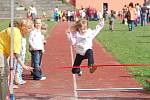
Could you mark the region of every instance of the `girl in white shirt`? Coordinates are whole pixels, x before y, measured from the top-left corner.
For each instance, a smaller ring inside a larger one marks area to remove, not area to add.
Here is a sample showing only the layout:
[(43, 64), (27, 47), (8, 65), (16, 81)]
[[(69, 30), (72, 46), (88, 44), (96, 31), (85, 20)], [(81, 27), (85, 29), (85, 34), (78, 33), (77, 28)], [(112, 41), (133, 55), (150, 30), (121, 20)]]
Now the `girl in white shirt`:
[(44, 43), (43, 39), (44, 39), (41, 31), (41, 27), (42, 23), (40, 18), (36, 18), (35, 21), (35, 27), (34, 25), (35, 29), (30, 33), (29, 37), (29, 41), (31, 56), (32, 61), (32, 65), (30, 65), (34, 68), (33, 70), (33, 74), (32, 72), (33, 76), (33, 79), (36, 80), (44, 80), (47, 78), (43, 76), (42, 75), (41, 64), (42, 56), (43, 52), (44, 54)]
[(76, 22), (71, 27), (67, 33), (67, 36), (70, 41), (72, 45), (74, 45), (76, 52), (76, 57), (73, 65), (72, 72), (74, 74), (79, 74), (77, 75), (81, 76), (82, 72), (80, 68), (81, 67), (79, 67), (82, 62), (82, 60), (87, 59), (88, 59), (88, 64), (90, 73), (94, 73), (96, 69), (96, 67), (92, 65), (94, 65), (93, 53), (92, 46), (93, 46), (92, 41), (102, 28), (103, 28), (104, 24), (104, 20), (100, 18), (99, 23), (94, 30), (93, 30), (89, 28), (88, 29), (88, 24), (87, 20), (80, 20)]

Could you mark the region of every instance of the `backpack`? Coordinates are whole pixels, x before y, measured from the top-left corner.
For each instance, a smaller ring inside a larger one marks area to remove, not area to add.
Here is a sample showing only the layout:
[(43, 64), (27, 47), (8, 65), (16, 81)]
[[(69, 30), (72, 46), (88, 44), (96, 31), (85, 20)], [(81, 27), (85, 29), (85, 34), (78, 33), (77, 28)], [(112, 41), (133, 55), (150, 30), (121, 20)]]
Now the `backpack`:
[(131, 19), (131, 14), (129, 10), (126, 12), (126, 14), (125, 16), (128, 20)]

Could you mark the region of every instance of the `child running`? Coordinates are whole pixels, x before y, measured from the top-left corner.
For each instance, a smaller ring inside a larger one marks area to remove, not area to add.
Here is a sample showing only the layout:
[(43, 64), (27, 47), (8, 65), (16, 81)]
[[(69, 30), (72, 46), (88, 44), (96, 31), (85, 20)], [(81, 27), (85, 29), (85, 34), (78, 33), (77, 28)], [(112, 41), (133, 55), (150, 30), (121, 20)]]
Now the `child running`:
[(88, 21), (83, 19), (84, 20), (79, 20), (74, 23), (68, 31), (67, 34), (68, 39), (70, 40), (71, 44), (75, 46), (76, 54), (75, 60), (73, 65), (72, 72), (74, 74), (76, 74), (80, 76), (82, 75), (82, 71), (81, 71), (80, 67), (79, 67), (82, 62), (82, 60), (87, 59), (88, 59), (88, 64), (90, 73), (94, 73), (97, 68), (97, 67), (94, 66), (94, 62), (92, 46), (93, 46), (92, 41), (102, 28), (103, 28), (104, 24), (104, 20), (102, 19), (99, 20), (99, 24), (97, 25), (95, 29), (91, 30), (93, 29), (88, 28)]

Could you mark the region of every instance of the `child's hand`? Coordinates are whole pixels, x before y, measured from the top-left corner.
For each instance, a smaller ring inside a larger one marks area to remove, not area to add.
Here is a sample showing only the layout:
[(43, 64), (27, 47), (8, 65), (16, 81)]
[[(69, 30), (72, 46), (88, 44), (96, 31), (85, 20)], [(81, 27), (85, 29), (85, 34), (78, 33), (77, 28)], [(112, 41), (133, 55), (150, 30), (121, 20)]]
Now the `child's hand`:
[(47, 41), (45, 40), (43, 41), (44, 45), (45, 45)]
[(43, 49), (42, 51), (43, 55), (45, 53), (45, 49)]
[(33, 70), (33, 67), (27, 66), (25, 64), (24, 69), (29, 70)]

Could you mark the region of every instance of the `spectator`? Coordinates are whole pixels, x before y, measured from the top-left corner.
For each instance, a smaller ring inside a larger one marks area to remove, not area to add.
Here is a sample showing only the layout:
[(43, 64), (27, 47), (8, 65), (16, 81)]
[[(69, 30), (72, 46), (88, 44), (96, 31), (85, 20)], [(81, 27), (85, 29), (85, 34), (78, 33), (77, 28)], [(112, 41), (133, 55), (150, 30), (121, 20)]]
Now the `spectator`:
[(35, 25), (35, 29), (30, 33), (29, 37), (29, 41), (31, 56), (32, 62), (31, 66), (35, 69), (33, 69), (33, 74), (32, 72), (33, 76), (33, 79), (36, 80), (44, 80), (46, 79), (45, 75), (44, 77), (42, 73), (41, 66), (42, 54), (43, 54), (45, 50), (44, 49), (44, 38), (43, 38), (44, 36), (42, 35), (41, 26), (42, 24), (41, 19), (37, 18), (35, 20), (34, 27)]
[(114, 29), (114, 23), (116, 16), (115, 18), (115, 13), (112, 9), (111, 12), (111, 13), (109, 17), (109, 30), (113, 31)]
[(128, 4), (130, 5), (129, 6), (128, 11), (126, 15), (127, 16), (128, 24), (129, 31), (133, 31), (134, 27), (134, 22), (136, 18), (137, 15), (136, 10), (134, 7), (132, 2)]
[[(0, 89), (1, 89), (3, 90), (0, 90), (2, 93), (0, 93), (0, 98), (1, 100), (5, 100), (8, 90), (8, 66), (7, 59), (11, 56), (10, 52), (10, 48), (11, 42), (7, 42), (11, 40), (11, 28), (9, 28), (11, 27), (7, 28), (0, 32), (0, 77), (2, 81), (0, 81), (0, 86), (4, 86), (2, 87), (4, 88), (0, 87)], [(31, 29), (30, 29), (32, 25), (33, 25), (31, 20), (27, 19), (23, 19), (19, 21), (18, 26), (13, 28), (14, 32), (14, 38), (13, 36), (14, 42), (13, 55), (17, 60), (19, 64), (21, 64), (22, 67), (28, 70), (33, 68), (30, 67), (25, 65), (21, 60), (19, 54), (20, 56), (21, 46), (21, 39), (23, 34), (27, 34)], [(10, 69), (13, 70), (13, 68)]]
[(30, 8), (31, 10), (31, 14), (33, 22), (37, 16), (37, 14), (36, 7), (33, 5), (32, 4)]

